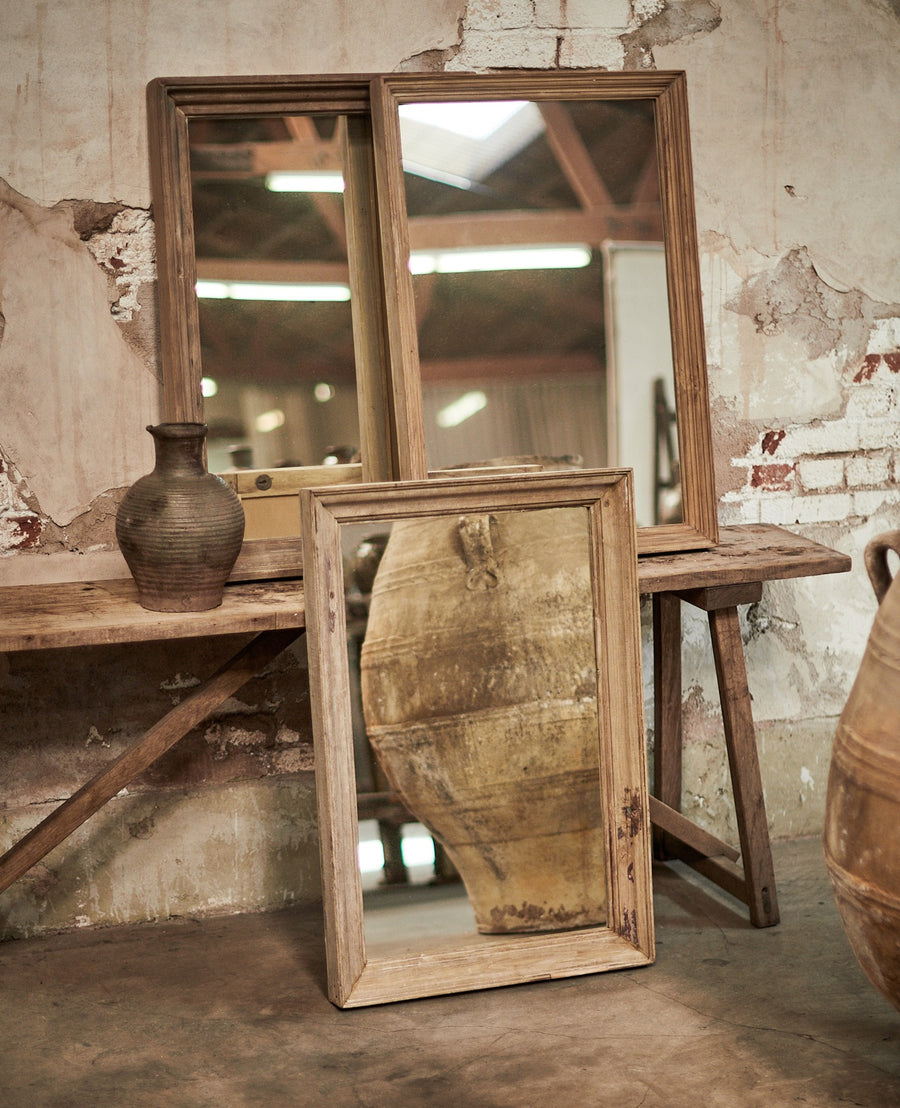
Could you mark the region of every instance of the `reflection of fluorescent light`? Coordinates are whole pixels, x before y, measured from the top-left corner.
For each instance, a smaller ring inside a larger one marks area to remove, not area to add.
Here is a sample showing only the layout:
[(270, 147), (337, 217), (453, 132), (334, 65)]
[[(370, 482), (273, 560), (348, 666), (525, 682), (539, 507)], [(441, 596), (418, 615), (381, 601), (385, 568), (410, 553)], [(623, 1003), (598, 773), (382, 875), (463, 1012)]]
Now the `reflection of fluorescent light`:
[(382, 842), (375, 840), (360, 841), (358, 848), (358, 860), (361, 873), (366, 874), (377, 872), (383, 869), (385, 860)]
[(256, 430), (261, 433), (267, 433), (275, 430), (284, 425), (285, 419), (285, 415), (283, 411), (279, 409), (274, 409), (257, 415), (254, 422)]
[(315, 400), (319, 402), (324, 403), (333, 398), (335, 394), (335, 390), (333, 386), (328, 383), (320, 382), (314, 386), (313, 392)]
[(466, 393), (440, 410), (436, 417), (438, 425), (443, 428), (450, 428), (460, 424), (484, 408), (487, 403), (487, 398), (484, 392), (478, 390)]
[(442, 102), (405, 104), (399, 107), (399, 118), (413, 120), (477, 140), (486, 139), (527, 106), (527, 101), (491, 101), (487, 102)]
[[(404, 865), (409, 868), (420, 866), (434, 866), (435, 856), (433, 839), (422, 833), (424, 829), (414, 825), (410, 828), (411, 833), (401, 833), (401, 854)], [(362, 837), (362, 828), (358, 850), (359, 867), (362, 874), (374, 873), (383, 869), (385, 860), (382, 843), (378, 839)]]
[(311, 171), (307, 172), (297, 172), (273, 171), (266, 175), (266, 186), (269, 190), (279, 192), (340, 193), (344, 191), (344, 179), (340, 172)]
[(570, 246), (538, 246), (480, 249), (451, 249), (431, 252), (417, 251), (412, 253), (410, 259), (410, 270), (412, 274), (479, 272), (503, 270), (550, 269), (580, 268), (589, 264), (592, 256), (588, 246), (574, 245)]
[(327, 301), (342, 302), (351, 300), (349, 286), (341, 284), (290, 284), (270, 282), (245, 282), (241, 281), (223, 282), (201, 280), (196, 283), (196, 290), (198, 297), (224, 299), (288, 301)]
[(217, 383), (214, 379), (207, 377), (201, 377), (201, 392), (203, 397), (206, 398), (214, 397), (218, 391), (218, 387)]
[(206, 298), (225, 299), (230, 297), (229, 283), (204, 280), (198, 280), (195, 287), (198, 297)]

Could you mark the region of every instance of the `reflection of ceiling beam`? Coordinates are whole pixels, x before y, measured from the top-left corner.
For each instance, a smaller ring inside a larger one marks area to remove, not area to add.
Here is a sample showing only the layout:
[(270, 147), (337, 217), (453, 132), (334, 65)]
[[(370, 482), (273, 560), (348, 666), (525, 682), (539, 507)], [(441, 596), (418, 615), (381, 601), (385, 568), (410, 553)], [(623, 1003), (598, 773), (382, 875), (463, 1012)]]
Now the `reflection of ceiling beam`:
[(438, 382), (481, 380), (501, 378), (510, 380), (551, 376), (598, 374), (604, 373), (603, 364), (592, 354), (585, 352), (553, 354), (480, 356), (458, 359), (434, 359), (421, 361), (421, 377), (423, 381)]
[(311, 195), (313, 203), (320, 217), (343, 252), (346, 253), (347, 248), (346, 225), (342, 198), (333, 194), (315, 193)]
[(611, 198), (592, 158), (572, 121), (570, 114), (562, 102), (544, 101), (538, 104), (545, 125), (547, 141), (568, 182), (583, 208), (590, 209), (606, 207), (612, 204)]
[(193, 162), (192, 179), (237, 179), (264, 175), (271, 171), (314, 170), (342, 171), (340, 148), (334, 140), (324, 141), (317, 138), (286, 142), (250, 143), (218, 145), (195, 144), (191, 148)]
[(662, 240), (662, 222), (658, 202), (618, 207), (611, 206), (586, 212), (573, 210), (492, 212), (470, 212), (454, 215), (413, 217), (409, 221), (410, 249), (421, 250), (460, 247), (477, 247), (577, 242), (597, 247), (609, 239)]
[(633, 193), (633, 201), (659, 203), (659, 182), (657, 157), (655, 148), (651, 148), (642, 169)]
[(197, 258), (197, 275), (200, 280), (224, 281), (274, 282), (288, 284), (349, 284), (349, 270), (346, 263), (310, 262), (294, 262), (248, 259)]

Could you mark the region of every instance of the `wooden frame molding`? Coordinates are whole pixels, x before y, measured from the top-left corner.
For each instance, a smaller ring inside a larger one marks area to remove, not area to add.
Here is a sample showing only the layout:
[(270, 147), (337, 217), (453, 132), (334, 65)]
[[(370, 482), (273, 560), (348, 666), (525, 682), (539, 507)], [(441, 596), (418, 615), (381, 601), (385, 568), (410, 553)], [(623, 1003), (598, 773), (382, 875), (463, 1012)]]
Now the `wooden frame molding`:
[[(643, 728), (637, 565), (630, 470), (587, 470), (578, 472), (461, 477), (304, 490), (300, 492), (311, 691), (316, 758), (329, 997), (338, 1007), (353, 1007), (648, 964), (654, 957), (649, 815)], [(599, 780), (606, 858), (607, 924), (568, 931), (513, 935), (480, 935), (473, 930), (436, 941), (419, 936), (397, 944), (367, 943), (364, 930), (363, 897), (357, 857), (357, 811), (341, 526), (413, 519), (571, 507), (587, 509), (597, 679)]]
[[(316, 76), (157, 78), (147, 86), (147, 102), (151, 180), (156, 236), (164, 418), (171, 421), (203, 421), (199, 314), (195, 290), (198, 275), (193, 222), (189, 141), (189, 124), (192, 119), (334, 114), (345, 116), (341, 149), (346, 186), (344, 202), (349, 261), (362, 465), (340, 477), (352, 481), (390, 480), (397, 476), (388, 380), (383, 282), (377, 221), (369, 95), (371, 76), (326, 75)], [(245, 543), (244, 559), (265, 564), (270, 575), (299, 573), (299, 558), (285, 554), (285, 543), (260, 539)], [(291, 482), (293, 491), (305, 484), (322, 484), (321, 467), (309, 466), (279, 471), (279, 480)], [(257, 471), (246, 471), (243, 479), (253, 481)]]
[(480, 75), (407, 73), (378, 77), (372, 81), (372, 105), (378, 199), (387, 292), (387, 322), (393, 378), (399, 476), (408, 480), (426, 477), (425, 440), (415, 307), (409, 265), (409, 227), (406, 213), (398, 107), (405, 103), (512, 99), (544, 101), (575, 100), (652, 100), (654, 104), (660, 194), (665, 244), (680, 462), (684, 505), (682, 523), (643, 527), (638, 530), (639, 554), (706, 548), (716, 545), (718, 532), (704, 335), (690, 145), (686, 80), (683, 71), (612, 72), (588, 70), (525, 72)]

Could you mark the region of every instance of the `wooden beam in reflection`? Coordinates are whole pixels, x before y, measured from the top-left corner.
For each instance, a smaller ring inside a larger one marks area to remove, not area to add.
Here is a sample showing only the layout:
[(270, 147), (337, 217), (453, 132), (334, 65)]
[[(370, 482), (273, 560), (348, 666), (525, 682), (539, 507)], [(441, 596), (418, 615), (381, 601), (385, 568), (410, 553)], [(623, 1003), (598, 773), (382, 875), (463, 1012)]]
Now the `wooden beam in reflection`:
[(197, 279), (215, 281), (242, 281), (255, 282), (349, 284), (349, 270), (346, 262), (295, 262), (252, 259), (197, 258)]
[(573, 123), (569, 112), (564, 104), (558, 101), (541, 101), (538, 106), (545, 125), (547, 141), (564, 175), (582, 207), (586, 210), (612, 207), (613, 202), (596, 166), (581, 137)]
[(422, 381), (458, 381), (497, 378), (510, 379), (547, 376), (555, 377), (602, 373), (604, 368), (594, 355), (586, 352), (553, 354), (481, 356), (469, 358), (424, 360), (420, 363)]
[(192, 168), (191, 175), (193, 180), (242, 179), (261, 176), (274, 171), (328, 171), (340, 172), (342, 168), (340, 150), (334, 140), (324, 141), (318, 138), (302, 137), (294, 141), (279, 142), (214, 144), (192, 143), (191, 150), (196, 165)]
[(409, 220), (410, 247), (414, 250), (551, 243), (583, 243), (596, 248), (610, 238), (638, 241), (661, 241), (663, 233), (659, 204), (650, 202), (619, 207), (599, 208), (588, 211), (566, 210), (494, 212), (468, 212), (455, 215), (414, 217)]

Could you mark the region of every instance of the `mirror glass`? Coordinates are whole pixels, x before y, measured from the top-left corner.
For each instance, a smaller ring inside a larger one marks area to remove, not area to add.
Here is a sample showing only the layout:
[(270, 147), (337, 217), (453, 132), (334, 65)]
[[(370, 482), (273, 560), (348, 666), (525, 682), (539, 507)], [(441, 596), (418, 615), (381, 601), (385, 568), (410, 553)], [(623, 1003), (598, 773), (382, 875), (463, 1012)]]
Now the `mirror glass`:
[(208, 457), (211, 471), (294, 467), (359, 461), (360, 440), (347, 231), (343, 202), (346, 116), (333, 113), (190, 119), (188, 132), (205, 420), (209, 426)]
[(398, 111), (428, 470), (491, 461), (539, 457), (547, 466), (633, 466), (638, 526), (682, 521), (674, 408), (675, 398), (654, 100), (506, 99), (400, 103)]
[(366, 943), (369, 956), (441, 942), (455, 936), (529, 936), (602, 926), (607, 924), (607, 887), (600, 773), (600, 744), (588, 509), (576, 507), (523, 511), (497, 511), (342, 526), (348, 649)]
[[(603, 469), (518, 475), (475, 474), (397, 483), (300, 489), (300, 504), (329, 998), (342, 1008), (644, 965), (654, 956), (643, 722), (636, 547), (630, 470)], [(403, 859), (402, 832), (424, 854)], [(384, 863), (365, 856), (383, 843)]]

